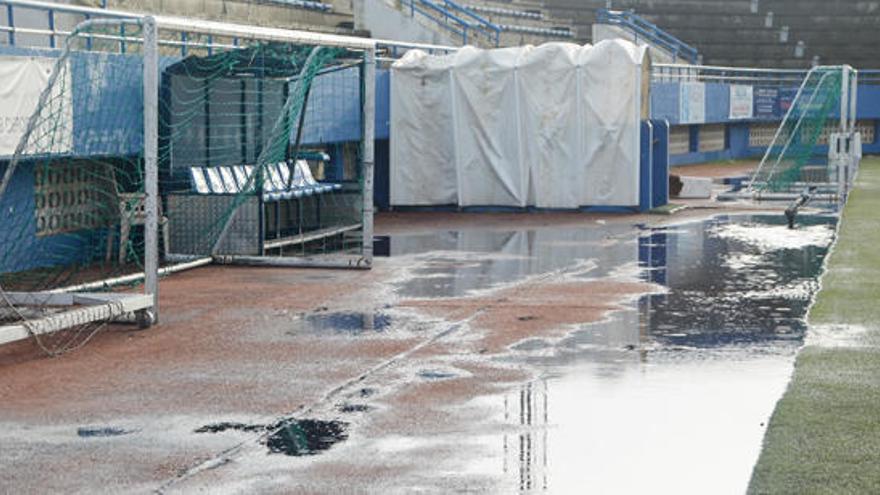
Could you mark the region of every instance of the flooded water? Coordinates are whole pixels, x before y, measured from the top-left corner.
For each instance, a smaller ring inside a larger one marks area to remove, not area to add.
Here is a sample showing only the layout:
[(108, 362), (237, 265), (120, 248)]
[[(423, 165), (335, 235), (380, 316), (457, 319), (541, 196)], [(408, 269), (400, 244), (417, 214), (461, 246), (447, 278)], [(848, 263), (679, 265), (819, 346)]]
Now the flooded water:
[(377, 332), (384, 332), (392, 323), (392, 317), (382, 312), (366, 312), (362, 313), (348, 312), (333, 312), (331, 313), (318, 313), (305, 315), (300, 326), (308, 331), (313, 333), (326, 334), (331, 333), (347, 335), (356, 335)]
[(389, 242), (391, 257), (412, 256), (418, 263), (409, 277), (395, 289), (401, 297), (423, 298), (457, 297), (502, 284), (515, 282), (527, 277), (556, 272), (564, 272), (573, 276), (587, 273), (591, 277), (603, 277), (624, 264), (637, 262), (638, 247), (633, 238), (633, 226), (624, 224), (596, 225), (580, 229), (547, 229), (508, 231), (467, 230), (392, 237)]
[(113, 437), (130, 434), (135, 432), (135, 430), (131, 430), (118, 427), (106, 426), (89, 426), (85, 427), (81, 427), (77, 428), (77, 435), (82, 438)]
[[(406, 258), (394, 289), (401, 298), (467, 297), (530, 279), (600, 280), (606, 277), (653, 283), (658, 290), (630, 301), (603, 321), (580, 325), (561, 338), (535, 337), (517, 344), (499, 360), (508, 365), (537, 371), (538, 379), (497, 395), (481, 396), (462, 407), (479, 412), (479, 427), (468, 433), (454, 427), (443, 434), (385, 439), (377, 444), (382, 455), (396, 454), (406, 459), (417, 446), (459, 452), (443, 472), (489, 479), (499, 493), (744, 493), (758, 454), (768, 418), (785, 387), (805, 331), (804, 319), (834, 233), (834, 216), (800, 216), (798, 230), (786, 229), (782, 215), (765, 216), (726, 216), (661, 228), (622, 224), (597, 224), (582, 228), (545, 228), (517, 231), (468, 230), (387, 238), (389, 256)], [(259, 432), (268, 453), (296, 456), (314, 456), (348, 439), (349, 421), (357, 422), (374, 415), (376, 389), (366, 387), (355, 390), (322, 419), (290, 419), (272, 424), (216, 423), (197, 429), (199, 433), (233, 434), (237, 432)], [(373, 311), (340, 313), (321, 310), (302, 315), (293, 332), (366, 336), (393, 330), (417, 331), (418, 318), (385, 305)], [(437, 383), (462, 379), (462, 371), (439, 363), (413, 369), (412, 379)], [(526, 322), (535, 317), (517, 316)]]
[(536, 366), (543, 378), (509, 394), (480, 398), (477, 404), (492, 411), (501, 430), (470, 439), (486, 454), (468, 461), (466, 470), (501, 478), (503, 491), (570, 493), (744, 493), (758, 455), (767, 420), (786, 385), (805, 330), (804, 319), (834, 231), (834, 216), (799, 216), (799, 229), (789, 231), (781, 215), (723, 217), (666, 228), (636, 229), (630, 225), (606, 226), (581, 230), (546, 230), (490, 233), (471, 231), (390, 240), (391, 255), (412, 255), (424, 262), (398, 290), (407, 297), (461, 296), (534, 275), (561, 272), (584, 278), (601, 278), (625, 266), (638, 266), (638, 277), (662, 286), (664, 291), (645, 296), (600, 323), (587, 324), (560, 340), (530, 339), (514, 347), (514, 355), (505, 360)]

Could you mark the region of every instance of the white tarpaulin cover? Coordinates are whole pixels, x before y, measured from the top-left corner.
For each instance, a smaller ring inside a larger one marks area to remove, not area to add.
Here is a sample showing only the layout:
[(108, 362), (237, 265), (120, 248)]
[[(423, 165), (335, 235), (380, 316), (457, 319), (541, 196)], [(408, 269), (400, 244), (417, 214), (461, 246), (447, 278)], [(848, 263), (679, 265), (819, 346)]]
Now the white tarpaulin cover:
[(642, 64), (646, 62), (646, 50), (624, 40), (614, 40), (583, 46), (561, 43), (488, 50), (466, 47), (451, 55), (433, 56), (413, 49), (391, 66), (391, 153), (390, 174), (391, 204), (395, 206), (425, 205), (492, 206), (559, 208), (576, 208), (584, 206), (636, 206), (639, 200), (639, 162)]
[[(9, 156), (13, 154), (27, 126), (28, 121), (36, 109), (39, 98), (46, 87), (56, 59), (44, 57), (0, 56), (0, 156)], [(72, 110), (69, 93), (64, 97), (60, 94), (64, 84), (56, 84), (52, 94), (53, 111), (59, 112), (58, 122), (70, 122), (69, 115)], [(70, 151), (72, 140), (72, 129), (66, 129), (56, 143), (41, 143), (43, 151), (51, 151), (61, 153)], [(31, 143), (33, 146), (41, 136), (51, 135), (51, 129), (35, 129)], [(61, 115), (60, 112), (65, 112), (68, 116)], [(52, 121), (47, 121), (47, 125), (52, 125)], [(63, 75), (70, 72), (63, 70)]]

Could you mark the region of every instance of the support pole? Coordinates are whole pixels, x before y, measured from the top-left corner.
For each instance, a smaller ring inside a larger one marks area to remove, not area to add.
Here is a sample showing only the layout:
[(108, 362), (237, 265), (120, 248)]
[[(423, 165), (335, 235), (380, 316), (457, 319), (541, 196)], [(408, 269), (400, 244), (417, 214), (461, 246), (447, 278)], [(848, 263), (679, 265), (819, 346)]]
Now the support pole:
[(858, 90), (859, 88), (858, 83), (859, 79), (857, 70), (853, 69), (850, 78), (851, 83), (850, 96), (850, 107), (849, 114), (851, 123), (850, 124), (850, 131), (855, 132), (856, 128), (855, 126), (858, 121), (857, 107), (858, 101)]
[(850, 70), (849, 66), (843, 66), (841, 70), (841, 81), (840, 104), (840, 111), (839, 132), (845, 136), (848, 132), (849, 118), (849, 91), (850, 87), (849, 82)]
[(371, 47), (366, 50), (364, 58), (363, 121), (363, 158), (363, 208), (363, 229), (362, 256), (366, 265), (371, 267), (373, 259), (373, 197), (374, 165), (374, 137), (375, 115), (375, 47)]
[(143, 37), (144, 119), (144, 171), (146, 222), (145, 227), (145, 258), (144, 262), (145, 278), (145, 293), (153, 296), (153, 323), (157, 323), (159, 319), (158, 288), (158, 126), (158, 102), (159, 90), (158, 67), (158, 47), (156, 23), (154, 17), (148, 16), (142, 20)]

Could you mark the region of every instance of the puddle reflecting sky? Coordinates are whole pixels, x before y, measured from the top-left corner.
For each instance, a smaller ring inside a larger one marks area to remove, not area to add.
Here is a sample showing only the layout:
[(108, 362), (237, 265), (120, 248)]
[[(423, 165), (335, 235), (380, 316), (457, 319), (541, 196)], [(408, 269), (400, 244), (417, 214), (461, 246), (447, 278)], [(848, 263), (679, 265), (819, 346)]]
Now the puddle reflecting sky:
[[(587, 325), (561, 341), (530, 340), (517, 345), (514, 360), (538, 366), (546, 378), (506, 395), (479, 399), (493, 410), (504, 431), (474, 439), (494, 454), (470, 460), (466, 470), (500, 476), (506, 491), (569, 493), (744, 493), (760, 449), (765, 424), (791, 373), (793, 357), (805, 333), (803, 319), (833, 233), (834, 217), (799, 217), (800, 229), (787, 231), (782, 215), (721, 217), (669, 228), (638, 230), (626, 225), (498, 233), (472, 231), (391, 239), (391, 256), (418, 253), (427, 264), (399, 287), (400, 295), (420, 297), (454, 296), (593, 260), (597, 268), (581, 276), (601, 277), (626, 264), (639, 263), (642, 278), (667, 287), (666, 293), (646, 296), (604, 322)], [(462, 251), (480, 252), (485, 256), (461, 256)]]
[(397, 294), (407, 298), (435, 298), (463, 296), (473, 291), (490, 288), (496, 285), (514, 282), (525, 277), (567, 269), (578, 271), (578, 262), (595, 261), (595, 266), (589, 273), (590, 278), (609, 275), (614, 269), (638, 260), (638, 245), (635, 240), (633, 227), (625, 224), (597, 225), (586, 228), (544, 229), (513, 231), (468, 230), (418, 235), (393, 236), (390, 240), (390, 256), (415, 255), (420, 262), (409, 278), (397, 287)]

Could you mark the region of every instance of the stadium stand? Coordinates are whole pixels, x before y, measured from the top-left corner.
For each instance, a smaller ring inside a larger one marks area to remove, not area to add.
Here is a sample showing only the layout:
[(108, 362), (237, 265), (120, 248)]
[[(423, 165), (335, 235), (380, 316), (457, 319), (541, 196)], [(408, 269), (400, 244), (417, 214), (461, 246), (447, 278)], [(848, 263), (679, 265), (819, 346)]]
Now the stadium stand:
[(547, 18), (570, 19), (575, 24), (574, 39), (582, 43), (591, 41), (591, 26), (597, 20), (596, 9), (634, 10), (637, 14), (697, 48), (703, 56), (703, 64), (748, 67), (805, 68), (815, 63), (828, 64), (848, 63), (857, 67), (869, 67), (876, 64), (874, 55), (866, 48), (876, 41), (876, 29), (880, 22), (880, 1), (813, 0), (543, 0), (543, 12)]
[(517, 46), (527, 44), (537, 45), (549, 41), (575, 41), (574, 25), (569, 21), (557, 18), (551, 18), (544, 15), (541, 2), (529, 0), (515, 1), (491, 0), (479, 0), (466, 3), (450, 0), (400, 0), (397, 4), (402, 13), (419, 20), (423, 26), (451, 35), (456, 44), (470, 44), (486, 48), (498, 46)]

